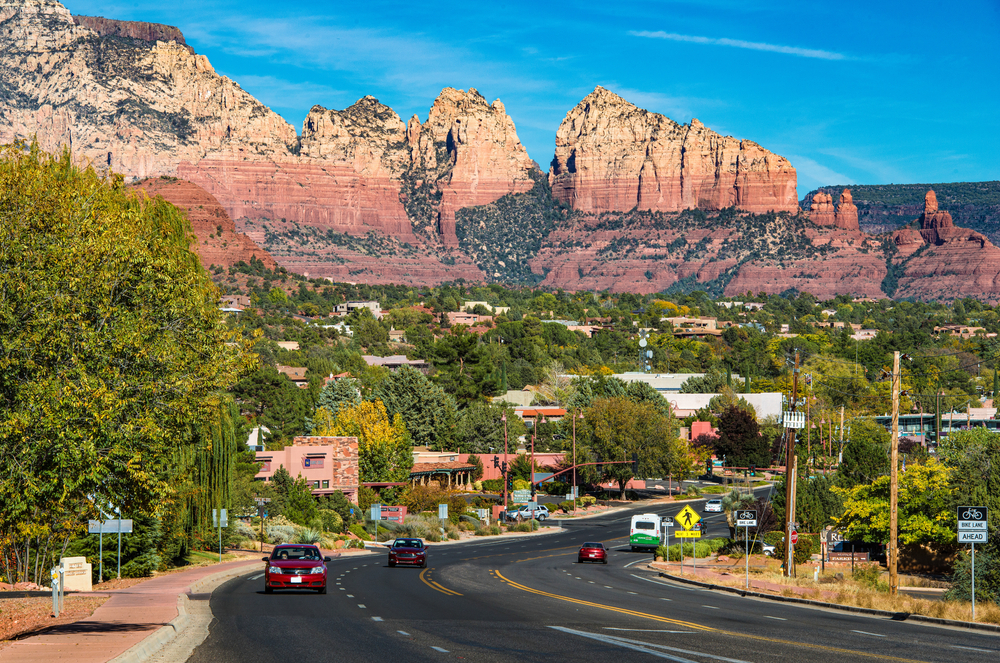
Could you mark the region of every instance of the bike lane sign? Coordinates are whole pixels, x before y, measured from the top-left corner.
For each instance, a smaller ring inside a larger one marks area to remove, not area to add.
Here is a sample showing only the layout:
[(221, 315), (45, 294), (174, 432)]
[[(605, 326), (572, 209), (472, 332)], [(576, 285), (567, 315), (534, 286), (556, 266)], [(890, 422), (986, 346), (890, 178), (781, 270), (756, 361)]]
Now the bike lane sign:
[(988, 539), (988, 508), (979, 506), (962, 506), (957, 509), (958, 523), (957, 530), (959, 543), (986, 543)]

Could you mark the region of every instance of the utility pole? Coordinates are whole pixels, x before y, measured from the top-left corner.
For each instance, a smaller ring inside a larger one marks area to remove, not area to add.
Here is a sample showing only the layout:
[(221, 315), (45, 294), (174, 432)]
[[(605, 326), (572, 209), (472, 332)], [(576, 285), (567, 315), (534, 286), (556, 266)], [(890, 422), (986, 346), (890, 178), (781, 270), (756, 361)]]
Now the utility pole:
[[(795, 467), (795, 429), (786, 427), (786, 457), (785, 461), (786, 473), (786, 518), (785, 529), (786, 555), (784, 575), (789, 578), (792, 574), (793, 546), (791, 539), (795, 515)], [(797, 402), (800, 353), (796, 351), (793, 375), (793, 389), (791, 407), (791, 411), (795, 412)]]
[(890, 474), (891, 478), (890, 491), (890, 522), (889, 545), (889, 582), (890, 594), (896, 596), (898, 587), (898, 579), (897, 572), (898, 552), (897, 531), (898, 527), (897, 516), (898, 492), (898, 457), (899, 423), (900, 369), (900, 351), (894, 351), (893, 370), (891, 377), (892, 409), (892, 420)]
[[(840, 464), (842, 461), (842, 454), (844, 442), (844, 418), (845, 408), (842, 404), (840, 415), (840, 440), (838, 458), (838, 469)], [(832, 449), (831, 454), (832, 456)]]

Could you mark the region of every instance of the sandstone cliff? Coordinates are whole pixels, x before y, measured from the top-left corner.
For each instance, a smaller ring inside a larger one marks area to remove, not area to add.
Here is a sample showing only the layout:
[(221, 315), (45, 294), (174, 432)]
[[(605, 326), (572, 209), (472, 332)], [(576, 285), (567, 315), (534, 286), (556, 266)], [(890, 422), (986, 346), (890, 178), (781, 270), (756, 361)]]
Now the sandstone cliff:
[(115, 36), (155, 43), (159, 41), (173, 41), (186, 47), (193, 54), (193, 49), (187, 45), (180, 30), (174, 26), (152, 23), (111, 19), (78, 15), (73, 15), (74, 24), (85, 26), (102, 36)]
[(190, 182), (167, 177), (142, 180), (134, 186), (152, 197), (160, 196), (177, 207), (185, 211), (195, 237), (192, 247), (198, 254), (204, 267), (208, 268), (213, 265), (228, 267), (242, 261), (248, 263), (254, 258), (259, 259), (268, 269), (276, 269), (277, 265), (272, 257), (245, 234), (237, 232), (233, 221), (215, 198), (202, 188)]
[(813, 196), (811, 206), (808, 214), (811, 220), (818, 225), (825, 226), (833, 226), (845, 230), (860, 230), (857, 207), (854, 205), (852, 195), (849, 189), (844, 189), (841, 194), (838, 207), (834, 209), (832, 195), (821, 191)]
[(752, 212), (798, 211), (795, 170), (786, 159), (771, 153), (751, 141), (722, 136), (694, 120), (688, 125), (681, 125), (664, 116), (641, 109), (599, 86), (566, 115), (557, 132), (555, 153), (550, 172), (550, 180), (555, 196), (580, 211), (628, 210), (634, 208), (657, 211), (678, 211), (684, 209), (721, 209), (732, 206)]
[[(178, 162), (221, 156), (236, 161), (288, 155), (298, 136), (290, 125), (227, 78), (217, 75), (205, 57), (194, 54), (176, 41), (143, 43), (102, 34), (74, 21), (68, 10), (53, 0), (0, 0), (0, 78), (4, 91), (0, 127), (0, 142), (37, 137), (41, 148), (54, 152), (67, 145), (76, 155), (134, 178), (175, 173)], [(119, 28), (115, 30), (141, 34), (141, 30)]]

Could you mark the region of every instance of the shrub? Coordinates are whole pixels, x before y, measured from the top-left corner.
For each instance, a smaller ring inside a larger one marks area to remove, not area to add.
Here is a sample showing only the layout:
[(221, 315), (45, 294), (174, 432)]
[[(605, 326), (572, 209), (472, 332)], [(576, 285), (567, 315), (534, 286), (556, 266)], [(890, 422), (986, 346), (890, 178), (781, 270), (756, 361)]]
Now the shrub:
[[(800, 536), (797, 543), (794, 547), (794, 560), (796, 564), (802, 564), (809, 561), (812, 555), (815, 551), (813, 538), (805, 536)], [(785, 543), (781, 532), (765, 534), (765, 541), (770, 534), (778, 534), (777, 541), (775, 544), (775, 557), (784, 561), (787, 556)]]
[(122, 567), (121, 573), (122, 577), (129, 578), (138, 578), (151, 576), (160, 566), (160, 557), (154, 553), (147, 553), (131, 560)]
[(523, 479), (515, 479), (513, 483), (514, 490), (530, 490), (531, 486), (530, 481)]
[(257, 540), (259, 532), (242, 520), (236, 520), (235, 534), (242, 539), (253, 541)]
[(271, 544), (281, 544), (295, 541), (298, 535), (298, 528), (291, 525), (271, 525), (266, 528), (268, 539)]
[(582, 506), (587, 507), (594, 505), (598, 501), (595, 497), (587, 495), (589, 496), (584, 496), (580, 498), (580, 502)]
[(433, 531), (435, 532), (431, 532), (425, 537), (427, 541), (434, 542), (441, 542), (441, 536), (439, 532)]
[(853, 572), (852, 577), (855, 581), (864, 586), (877, 591), (889, 591), (888, 583), (881, 580), (882, 574), (881, 567), (877, 564), (863, 564), (856, 566)]
[(573, 509), (575, 505), (573, 501), (567, 500), (559, 503), (559, 509), (565, 513), (567, 513)]
[(689, 485), (685, 493), (689, 496), (697, 497), (701, 494), (701, 490), (695, 485)]
[(322, 509), (318, 512), (323, 531), (341, 533), (344, 528), (344, 522), (340, 513), (331, 509)]
[(481, 490), (491, 493), (500, 494), (503, 492), (503, 479), (492, 479), (490, 480), (485, 480), (481, 482)]
[(473, 486), (475, 491), (480, 492), (484, 491), (484, 483), (482, 480), (478, 480), (474, 482)]
[(296, 543), (313, 544), (318, 544), (323, 538), (321, 533), (314, 529), (304, 529), (299, 532), (296, 538)]
[(460, 537), (458, 530), (449, 530), (447, 533), (449, 539), (456, 540), (458, 540)]

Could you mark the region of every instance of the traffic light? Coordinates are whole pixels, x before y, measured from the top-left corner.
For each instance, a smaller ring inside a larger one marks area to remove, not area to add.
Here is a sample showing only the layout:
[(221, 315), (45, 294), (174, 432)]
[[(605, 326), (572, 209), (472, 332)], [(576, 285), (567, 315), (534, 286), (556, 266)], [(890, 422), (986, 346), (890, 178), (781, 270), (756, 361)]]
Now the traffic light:
[(632, 472), (634, 476), (637, 476), (639, 471), (638, 458), (637, 453), (632, 453)]
[(750, 472), (751, 476), (755, 476), (755, 472), (756, 468), (755, 464), (751, 464), (750, 468)]

